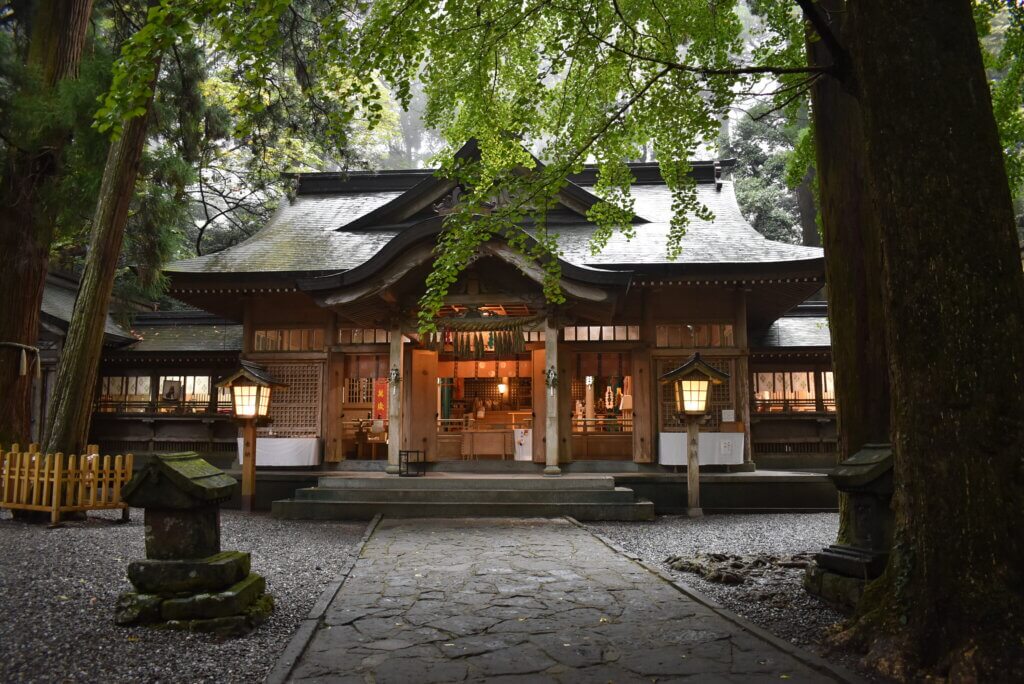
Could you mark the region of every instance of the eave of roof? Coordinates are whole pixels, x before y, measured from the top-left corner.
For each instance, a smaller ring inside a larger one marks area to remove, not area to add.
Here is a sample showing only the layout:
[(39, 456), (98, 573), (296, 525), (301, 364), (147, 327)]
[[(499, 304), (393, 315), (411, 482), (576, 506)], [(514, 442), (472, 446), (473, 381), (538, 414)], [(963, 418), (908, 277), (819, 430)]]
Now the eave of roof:
[[(77, 295), (77, 282), (65, 277), (48, 277), (44, 287), (41, 310), (42, 318), (65, 334), (72, 318)], [(132, 343), (135, 339), (129, 331), (119, 325), (108, 312), (104, 325), (104, 341), (109, 344), (118, 345)]]
[(804, 348), (809, 349), (830, 349), (831, 345), (830, 331), (827, 317), (815, 316), (791, 316), (787, 315), (777, 320), (763, 332), (751, 334), (750, 347), (755, 350), (767, 350)]

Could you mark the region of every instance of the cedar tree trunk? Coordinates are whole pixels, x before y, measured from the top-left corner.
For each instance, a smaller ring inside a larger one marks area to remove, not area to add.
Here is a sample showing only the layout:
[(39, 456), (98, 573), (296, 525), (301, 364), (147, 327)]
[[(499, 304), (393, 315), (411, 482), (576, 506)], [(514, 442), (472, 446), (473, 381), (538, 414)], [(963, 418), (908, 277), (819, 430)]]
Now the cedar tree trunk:
[(83, 453), (87, 441), (95, 387), (103, 346), (104, 329), (116, 272), (120, 256), (129, 207), (132, 199), (146, 137), (148, 114), (152, 101), (151, 97), (146, 114), (127, 121), (120, 138), (111, 145), (105, 167), (93, 223), (85, 270), (57, 370), (44, 439), (45, 452)]
[[(840, 65), (840, 74), (817, 79), (811, 93), (826, 268), (829, 320), (837, 410), (839, 460), (845, 460), (869, 443), (887, 443), (890, 438), (890, 398), (882, 297), (880, 237), (879, 223), (870, 198), (864, 137), (858, 100), (853, 93), (854, 83), (844, 66), (845, 54), (836, 59), (822, 40), (809, 40), (807, 46), (810, 65)], [(845, 43), (845, 0), (822, 0), (818, 5), (833, 34)], [(838, 541), (845, 541), (851, 512), (846, 505), (845, 496), (841, 498), (841, 527)]]
[(850, 637), (863, 639), (875, 667), (902, 680), (933, 672), (956, 681), (1024, 681), (1024, 276), (1019, 262), (1010, 194), (969, 0), (944, 2), (859, 0), (849, 3), (849, 49), (858, 86), (870, 178), (880, 223), (893, 424), (896, 540), (885, 576), (871, 586)]
[[(67, 141), (62, 135), (53, 139), (29, 141), (17, 139), (7, 146), (0, 175), (0, 253), (3, 257), (0, 273), (0, 331), (0, 341), (37, 346), (39, 318), (53, 232), (53, 211), (45, 206), (39, 197), (60, 171), (61, 151)], [(40, 75), (39, 87), (50, 90), (62, 79), (76, 78), (92, 9), (92, 0), (45, 0), (40, 2), (33, 20), (27, 61)], [(20, 373), (20, 350), (0, 345), (0, 444), (27, 443), (30, 434), (31, 396), (34, 367), (24, 377)]]

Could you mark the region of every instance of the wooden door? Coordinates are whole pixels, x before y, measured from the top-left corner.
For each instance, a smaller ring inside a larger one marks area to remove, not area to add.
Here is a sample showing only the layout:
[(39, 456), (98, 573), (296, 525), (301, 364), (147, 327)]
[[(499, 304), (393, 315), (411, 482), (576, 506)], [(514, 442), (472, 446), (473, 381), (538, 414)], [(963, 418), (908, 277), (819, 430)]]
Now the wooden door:
[(437, 369), (438, 361), (436, 352), (427, 350), (412, 350), (410, 369), (407, 378), (408, 390), (404, 395), (409, 398), (405, 408), (410, 418), (407, 424), (408, 428), (404, 441), (408, 449), (425, 451), (427, 460), (437, 460)]

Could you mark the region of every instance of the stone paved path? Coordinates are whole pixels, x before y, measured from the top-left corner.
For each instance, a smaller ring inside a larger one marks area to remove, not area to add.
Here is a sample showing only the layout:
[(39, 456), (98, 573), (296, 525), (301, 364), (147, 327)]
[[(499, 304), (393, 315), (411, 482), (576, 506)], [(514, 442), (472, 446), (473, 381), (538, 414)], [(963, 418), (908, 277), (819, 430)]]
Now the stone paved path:
[(426, 519), (422, 520), (385, 520), (379, 525), (292, 672), (290, 681), (407, 682), (418, 684), (458, 681), (517, 682), (760, 682), (783, 679), (798, 682), (833, 681), (678, 591), (664, 580), (604, 545), (587, 531), (563, 520)]

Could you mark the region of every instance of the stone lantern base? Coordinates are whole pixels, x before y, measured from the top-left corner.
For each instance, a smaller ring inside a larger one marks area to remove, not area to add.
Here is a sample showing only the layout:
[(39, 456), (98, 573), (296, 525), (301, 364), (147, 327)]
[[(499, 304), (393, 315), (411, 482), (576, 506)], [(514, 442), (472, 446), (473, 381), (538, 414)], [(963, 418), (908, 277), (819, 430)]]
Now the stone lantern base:
[(115, 622), (121, 625), (142, 625), (199, 632), (210, 632), (228, 636), (240, 636), (249, 632), (265, 620), (273, 609), (273, 598), (265, 592), (264, 577), (250, 572), (250, 555), (244, 552), (228, 551), (200, 559), (186, 560), (143, 560), (130, 563), (127, 576), (137, 591), (122, 594), (116, 607)]

